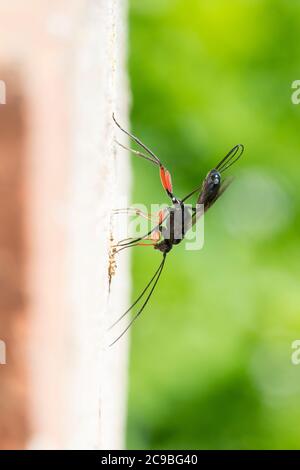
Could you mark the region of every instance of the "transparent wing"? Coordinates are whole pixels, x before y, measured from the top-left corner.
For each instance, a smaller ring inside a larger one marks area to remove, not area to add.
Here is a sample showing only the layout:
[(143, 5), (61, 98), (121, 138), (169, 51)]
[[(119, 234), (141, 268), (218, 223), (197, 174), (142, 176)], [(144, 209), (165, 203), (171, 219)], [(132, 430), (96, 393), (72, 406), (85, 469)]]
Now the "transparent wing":
[(235, 178), (231, 176), (227, 178), (221, 183), (220, 188), (216, 196), (210, 203), (206, 205), (205, 210), (205, 212), (220, 198), (233, 181), (234, 179)]
[(216, 201), (220, 198), (234, 180), (234, 177), (227, 177), (222, 183), (218, 192), (216, 196), (210, 203), (206, 205), (205, 209), (204, 209), (202, 204), (198, 209), (198, 204), (197, 207), (192, 211), (194, 211), (192, 221), (192, 226), (200, 219), (209, 208), (213, 206)]

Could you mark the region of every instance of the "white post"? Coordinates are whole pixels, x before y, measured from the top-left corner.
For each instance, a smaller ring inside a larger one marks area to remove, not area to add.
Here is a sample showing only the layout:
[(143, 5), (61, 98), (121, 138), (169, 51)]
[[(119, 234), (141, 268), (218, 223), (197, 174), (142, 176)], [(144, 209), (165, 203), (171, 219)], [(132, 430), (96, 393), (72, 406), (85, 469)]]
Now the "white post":
[[(112, 120), (112, 112), (127, 126), (128, 95), (126, 69), (126, 0), (27, 0), (23, 2), (19, 0), (0, 0), (0, 80), (5, 82), (7, 104), (0, 105), (0, 124), (6, 122), (11, 132), (0, 133), (0, 151), (7, 156), (7, 162), (20, 162), (22, 169), (11, 185), (11, 206), (21, 196), (21, 202), (14, 214), (9, 207), (0, 221), (5, 237), (0, 237), (1, 253), (8, 250), (17, 258), (18, 276), (13, 280), (8, 256), (6, 273), (12, 286), (9, 307), (19, 313), (8, 317), (8, 304), (0, 306), (0, 339), (6, 344), (6, 364), (0, 367), (0, 385), (5, 401), (5, 413), (0, 413), (0, 448), (42, 448), (77, 449), (122, 448), (124, 444), (127, 364), (126, 340), (112, 348), (108, 348), (107, 327), (112, 319), (125, 310), (128, 304), (128, 256), (120, 257), (110, 293), (108, 279), (110, 239), (112, 234), (111, 210), (119, 205), (123, 197), (129, 197), (129, 158), (113, 144), (116, 130)], [(15, 248), (16, 227), (22, 249), (19, 256)], [(20, 301), (20, 292), (24, 293), (24, 300)]]

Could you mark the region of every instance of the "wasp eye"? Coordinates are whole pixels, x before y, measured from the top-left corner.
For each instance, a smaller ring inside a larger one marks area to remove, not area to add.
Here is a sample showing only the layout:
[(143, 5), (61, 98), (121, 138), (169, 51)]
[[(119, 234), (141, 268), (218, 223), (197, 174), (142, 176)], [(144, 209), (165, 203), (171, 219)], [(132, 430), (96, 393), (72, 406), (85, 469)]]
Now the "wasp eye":
[(220, 183), (220, 175), (217, 173), (216, 173), (212, 175), (212, 180), (213, 184), (217, 185), (218, 184)]

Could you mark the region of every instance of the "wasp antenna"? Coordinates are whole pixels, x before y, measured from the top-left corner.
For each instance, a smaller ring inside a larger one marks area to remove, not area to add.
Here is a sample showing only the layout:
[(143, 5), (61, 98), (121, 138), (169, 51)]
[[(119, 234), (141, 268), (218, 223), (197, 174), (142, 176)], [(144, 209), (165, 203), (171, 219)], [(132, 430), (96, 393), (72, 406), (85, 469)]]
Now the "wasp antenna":
[(226, 156), (220, 161), (216, 167), (216, 171), (217, 170), (221, 173), (228, 169), (231, 166), (241, 157), (244, 151), (244, 145), (242, 144), (238, 144), (230, 150)]
[(109, 345), (110, 347), (114, 345), (117, 341), (123, 337), (123, 336), (140, 315), (146, 306), (151, 297), (152, 294), (158, 282), (164, 267), (165, 262), (166, 258), (166, 253), (163, 254), (163, 259), (151, 282), (155, 279), (155, 281), (144, 303), (140, 309), (127, 326), (119, 336)]

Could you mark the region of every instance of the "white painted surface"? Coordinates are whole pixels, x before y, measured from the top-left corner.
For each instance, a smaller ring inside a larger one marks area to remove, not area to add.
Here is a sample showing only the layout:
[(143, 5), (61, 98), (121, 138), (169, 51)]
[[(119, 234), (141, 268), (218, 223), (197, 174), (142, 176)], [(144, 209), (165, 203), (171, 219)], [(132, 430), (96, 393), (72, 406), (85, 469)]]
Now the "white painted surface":
[(111, 317), (123, 311), (128, 303), (128, 277), (126, 255), (119, 260), (117, 272), (113, 279), (110, 297), (108, 291), (108, 261), (111, 209), (118, 207), (118, 200), (128, 193), (128, 159), (123, 151), (119, 156), (114, 140), (116, 130), (111, 117), (114, 111), (122, 121), (126, 123), (127, 91), (124, 59), (125, 55), (126, 33), (124, 26), (126, 22), (123, 2), (94, 0), (89, 2), (76, 48), (74, 123), (73, 133), (74, 149), (70, 198), (72, 211), (71, 216), (69, 256), (70, 300), (72, 307), (70, 322), (72, 333), (71, 375), (68, 406), (70, 415), (69, 448), (122, 448), (124, 444), (124, 435), (126, 400), (127, 346), (125, 341), (113, 348), (108, 348), (107, 329)]
[(19, 72), (26, 101), (26, 180), (24, 184), (24, 217), (27, 229), (27, 261), (26, 287), (28, 294), (28, 357), (23, 359), (28, 379), (28, 417), (31, 433), (27, 448), (92, 449), (123, 448), (126, 410), (127, 340), (108, 350), (107, 327), (111, 320), (127, 308), (129, 281), (127, 255), (120, 257), (110, 296), (108, 290), (108, 271), (111, 209), (123, 205), (129, 191), (129, 158), (123, 151), (119, 154), (114, 143), (115, 127), (111, 118), (114, 111), (123, 124), (127, 125), (128, 94), (126, 68), (126, 45), (127, 9), (126, 0), (14, 0), (9, 2), (0, 0), (0, 18), (2, 37), (0, 48), (0, 62), (11, 64)]

